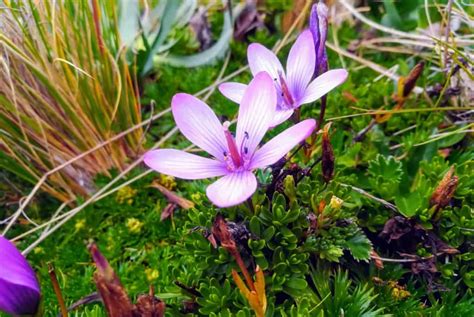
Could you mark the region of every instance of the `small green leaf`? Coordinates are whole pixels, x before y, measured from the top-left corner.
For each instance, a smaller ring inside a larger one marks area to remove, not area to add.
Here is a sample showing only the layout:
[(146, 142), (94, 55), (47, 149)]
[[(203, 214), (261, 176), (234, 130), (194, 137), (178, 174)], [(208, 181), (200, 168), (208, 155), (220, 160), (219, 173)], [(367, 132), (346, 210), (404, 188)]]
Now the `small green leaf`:
[(395, 203), (400, 212), (401, 213), (406, 217), (413, 217), (421, 207), (422, 205), (422, 199), (421, 195), (418, 191), (414, 191), (416, 192), (411, 193), (407, 196), (397, 196), (395, 199)]
[(370, 240), (365, 236), (365, 234), (360, 231), (356, 234), (356, 235), (347, 241), (347, 247), (351, 253), (354, 258), (354, 259), (367, 261), (370, 257), (370, 252), (372, 248), (372, 244)]
[(291, 288), (300, 290), (304, 289), (308, 286), (307, 281), (301, 278), (290, 278), (285, 284), (286, 286)]

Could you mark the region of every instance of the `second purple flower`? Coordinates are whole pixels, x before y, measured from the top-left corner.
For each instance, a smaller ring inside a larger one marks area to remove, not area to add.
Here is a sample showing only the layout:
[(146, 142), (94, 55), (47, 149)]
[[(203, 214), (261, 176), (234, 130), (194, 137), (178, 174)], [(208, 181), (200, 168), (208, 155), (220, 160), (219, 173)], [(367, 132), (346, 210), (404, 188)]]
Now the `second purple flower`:
[[(309, 29), (301, 33), (290, 50), (286, 65), (286, 73), (277, 57), (272, 51), (257, 43), (251, 44), (248, 48), (247, 54), (250, 70), (254, 76), (260, 72), (265, 71), (272, 77), (276, 91), (278, 100), (278, 104), (275, 115), (270, 126), (275, 126), (285, 121), (293, 114), (294, 110), (305, 104), (313, 102), (341, 84), (346, 80), (348, 74), (345, 69), (337, 69), (328, 71), (313, 79), (316, 62), (316, 54), (313, 36)], [(245, 84), (231, 82), (220, 84), (219, 89), (224, 96), (235, 102), (240, 103), (245, 90), (247, 86)]]

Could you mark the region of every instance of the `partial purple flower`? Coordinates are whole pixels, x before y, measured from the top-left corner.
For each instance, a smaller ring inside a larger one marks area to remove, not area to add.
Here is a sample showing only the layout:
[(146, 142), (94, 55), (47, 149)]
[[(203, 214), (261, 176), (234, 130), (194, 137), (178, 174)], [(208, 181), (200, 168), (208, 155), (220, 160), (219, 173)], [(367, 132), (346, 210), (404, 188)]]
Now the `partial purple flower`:
[(328, 69), (328, 62), (326, 49), (325, 44), (327, 36), (328, 24), (328, 9), (326, 5), (321, 1), (317, 2), (319, 3), (313, 5), (311, 11), (309, 25), (313, 38), (316, 55), (316, 62), (315, 66), (314, 77), (327, 71)]
[(0, 310), (12, 315), (31, 315), (36, 313), (40, 300), (40, 288), (35, 273), (23, 256), (10, 241), (0, 235)]
[[(278, 103), (275, 115), (270, 126), (275, 126), (287, 120), (297, 108), (304, 104), (310, 103), (315, 101), (345, 81), (347, 77), (347, 71), (343, 69), (338, 69), (329, 71), (312, 80), (316, 63), (316, 55), (313, 38), (310, 31), (306, 30), (301, 33), (292, 47), (288, 57), (285, 72), (280, 62), (274, 53), (260, 44), (254, 43), (249, 46), (247, 54), (250, 70), (254, 76), (260, 72), (265, 71), (272, 77), (276, 90)], [(238, 83), (231, 82), (220, 84), (219, 89), (224, 96), (235, 102), (240, 103), (244, 94), (246, 85)]]
[(161, 173), (185, 179), (201, 179), (222, 176), (207, 188), (207, 195), (212, 202), (219, 207), (227, 207), (239, 204), (249, 198), (256, 191), (257, 183), (253, 170), (266, 167), (273, 164), (289, 152), (292, 148), (310, 135), (315, 127), (315, 120), (311, 119), (306, 120), (282, 132), (260, 148), (258, 147), (273, 119), (276, 106), (276, 92), (272, 79), (267, 73), (263, 72), (256, 75), (245, 90), (241, 99), (236, 130), (235, 138), (229, 130), (229, 122), (221, 124), (217, 117), (208, 105), (193, 96), (181, 93), (174, 96), (172, 102), (172, 112), (177, 125), (180, 130), (187, 139), (211, 155), (210, 159), (174, 149), (164, 149), (151, 151), (145, 154), (144, 161), (146, 165)]

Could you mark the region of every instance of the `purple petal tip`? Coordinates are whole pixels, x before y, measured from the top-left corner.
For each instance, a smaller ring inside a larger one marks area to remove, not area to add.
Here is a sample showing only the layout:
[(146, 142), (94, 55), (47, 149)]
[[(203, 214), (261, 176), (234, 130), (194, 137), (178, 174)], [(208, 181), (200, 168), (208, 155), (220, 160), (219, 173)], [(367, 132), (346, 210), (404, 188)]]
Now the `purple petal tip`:
[(40, 288), (35, 273), (23, 256), (10, 241), (0, 235), (0, 261), (2, 268), (0, 271), (0, 310), (13, 315), (19, 315), (32, 314), (36, 313), (40, 299)]

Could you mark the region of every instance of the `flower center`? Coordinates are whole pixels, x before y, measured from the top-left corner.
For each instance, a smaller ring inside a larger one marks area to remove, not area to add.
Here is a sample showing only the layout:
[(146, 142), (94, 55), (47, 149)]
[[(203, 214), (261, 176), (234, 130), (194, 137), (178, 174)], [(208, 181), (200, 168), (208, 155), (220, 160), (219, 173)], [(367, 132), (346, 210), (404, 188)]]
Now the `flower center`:
[[(243, 139), (240, 145), (240, 150), (236, 143), (235, 139), (232, 134), (228, 128), (231, 123), (227, 121), (223, 124), (224, 132), (229, 152), (230, 153), (224, 152), (224, 158), (227, 163), (229, 170), (233, 171), (242, 167), (243, 167), (248, 160), (246, 160), (248, 153), (248, 147), (246, 146), (246, 142), (249, 138), (249, 134), (245, 130)], [(230, 156), (231, 162), (228, 160)]]
[[(225, 137), (227, 142), (228, 147), (230, 156), (235, 167), (237, 168), (241, 166), (242, 166), (242, 159), (240, 155), (234, 138), (230, 132), (228, 128), (230, 124), (230, 122), (226, 121), (223, 125)], [(223, 153), (225, 154), (224, 157), (228, 153)]]
[(292, 107), (294, 103), (294, 100), (291, 94), (287, 84), (283, 76), (281, 71), (278, 72), (280, 82), (281, 90), (282, 91), (281, 94), (283, 98), (284, 102), (288, 107)]

